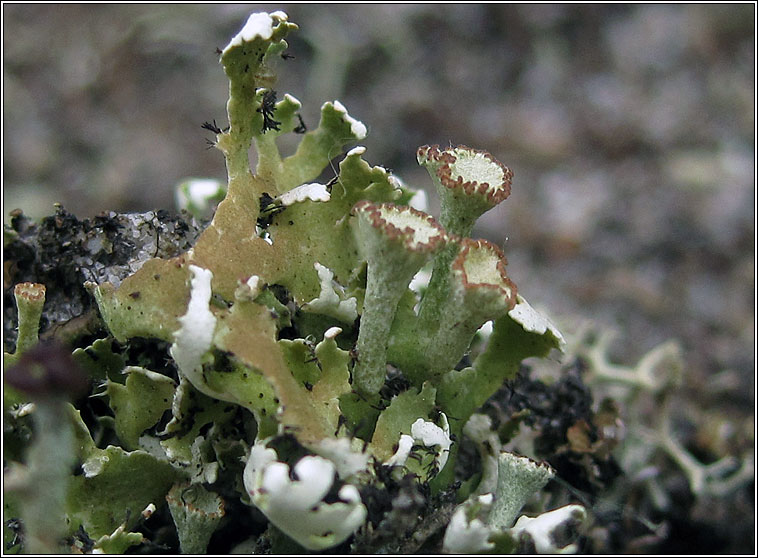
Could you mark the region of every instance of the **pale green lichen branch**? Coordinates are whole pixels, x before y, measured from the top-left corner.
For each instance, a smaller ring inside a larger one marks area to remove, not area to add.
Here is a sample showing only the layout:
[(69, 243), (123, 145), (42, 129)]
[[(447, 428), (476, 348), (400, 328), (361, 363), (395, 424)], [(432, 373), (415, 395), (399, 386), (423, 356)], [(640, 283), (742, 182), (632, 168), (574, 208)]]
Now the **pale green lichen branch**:
[(331, 160), (342, 153), (342, 147), (349, 143), (363, 140), (367, 134), (367, 130), (364, 124), (351, 116), (340, 102), (336, 101), (322, 104), (320, 120), (316, 129), (305, 134), (295, 153), (283, 160), (281, 173), (282, 179), (282, 188), (288, 189), (297, 185), (316, 179)]
[(402, 207), (389, 203), (375, 205), (368, 202), (360, 202), (353, 208), (357, 218), (356, 235), (368, 265), (366, 291), (357, 345), (358, 361), (353, 372), (354, 386), (365, 395), (375, 395), (384, 383), (386, 371), (386, 354), (390, 330), (399, 301), (416, 273), (444, 244), (446, 237), (444, 231), (431, 217), (408, 207)]
[(420, 314), (413, 342), (405, 347), (406, 353), (416, 359), (403, 362), (407, 376), (416, 383), (427, 378), (437, 378), (455, 367), (467, 350), (477, 330), (487, 321), (496, 319), (513, 308), (516, 298), (516, 287), (506, 275), (505, 267), (506, 261), (501, 250), (487, 241), (464, 239), (460, 242), (461, 250), (451, 265), (448, 281), (450, 292), (446, 300), (433, 310)]
[(33, 554), (58, 554), (61, 550), (60, 542), (66, 533), (65, 508), (71, 470), (76, 460), (74, 448), (74, 435), (70, 421), (60, 419), (66, 416), (66, 401), (50, 398), (42, 402), (38, 402), (33, 413), (36, 433), (35, 439), (26, 456), (28, 466), (21, 469), (16, 469), (10, 478), (6, 472), (5, 483), (5, 490), (10, 490), (16, 485), (20, 499), (25, 532), (25, 550)]
[[(277, 138), (285, 133), (293, 132), (299, 125), (296, 117), (302, 105), (300, 101), (289, 94), (285, 94), (283, 100), (273, 103), (277, 92), (267, 88), (261, 88), (256, 91), (256, 100), (261, 110), (260, 124), (264, 132), (254, 137), (255, 145), (258, 156), (256, 174), (275, 188), (274, 193), (283, 193), (293, 186), (289, 181), (289, 177), (284, 175), (285, 170), (280, 152), (276, 142)], [(267, 121), (263, 120), (263, 110), (269, 111), (266, 115)]]
[(240, 180), (244, 181), (251, 173), (248, 152), (254, 137), (262, 134), (262, 109), (263, 95), (262, 88), (270, 88), (274, 77), (268, 64), (287, 47), (284, 37), (298, 26), (287, 21), (288, 17), (284, 12), (278, 11), (270, 13), (253, 13), (243, 28), (228, 44), (222, 51), (221, 61), (229, 80), (230, 93), (227, 108), (230, 130), (217, 135), (217, 145), (226, 157), (230, 191)]
[(646, 353), (635, 366), (624, 366), (610, 362), (608, 355), (609, 348), (617, 335), (611, 330), (606, 330), (598, 333), (597, 339), (579, 354), (590, 362), (589, 369), (593, 377), (600, 381), (624, 385), (634, 389), (641, 389), (654, 393), (679, 384), (682, 378), (683, 365), (682, 350), (680, 345), (674, 341), (668, 341), (661, 344)]
[(126, 527), (126, 523), (121, 523), (111, 534), (102, 536), (95, 541), (92, 550), (92, 554), (124, 554), (129, 547), (141, 544), (145, 539), (141, 533), (129, 532)]
[(698, 498), (711, 497), (723, 497), (754, 479), (754, 460), (752, 455), (746, 454), (741, 460), (729, 455), (709, 464), (704, 464), (697, 459), (678, 442), (670, 428), (670, 415), (665, 409), (662, 413), (662, 423), (657, 430), (652, 430), (639, 425), (635, 426), (635, 433), (664, 451), (679, 466), (686, 476), (692, 493)]
[[(461, 146), (442, 150), (436, 146), (421, 146), (417, 152), (418, 163), (427, 168), (439, 195), (441, 204), (440, 225), (453, 237), (467, 237), (471, 234), (474, 224), (480, 216), (507, 198), (510, 193), (512, 172), (487, 152)], [(439, 319), (440, 310), (451, 297), (450, 269), (461, 247), (459, 243), (450, 243), (436, 255), (430, 281), (419, 308), (419, 325), (414, 333), (417, 335)]]

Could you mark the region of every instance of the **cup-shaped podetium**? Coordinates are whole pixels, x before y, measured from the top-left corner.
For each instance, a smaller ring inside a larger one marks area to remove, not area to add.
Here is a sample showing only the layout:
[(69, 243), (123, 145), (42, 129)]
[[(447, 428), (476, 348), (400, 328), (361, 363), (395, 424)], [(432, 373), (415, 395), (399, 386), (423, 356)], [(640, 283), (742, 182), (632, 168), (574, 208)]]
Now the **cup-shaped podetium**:
[(511, 528), (523, 506), (555, 476), (555, 470), (546, 462), (537, 462), (529, 458), (512, 453), (504, 451), (498, 455), (498, 476), (495, 502), (489, 514), (489, 524), (493, 527), (501, 530)]
[(426, 377), (436, 377), (452, 369), (463, 356), (477, 330), (486, 322), (497, 318), (512, 309), (516, 302), (516, 287), (506, 274), (507, 260), (499, 247), (485, 240), (467, 239), (459, 240), (460, 250), (453, 262), (449, 274), (450, 296), (433, 312), (426, 313), (424, 322), (420, 323), (420, 331), (435, 332), (422, 340), (423, 348), (421, 367)]
[(43, 284), (25, 282), (16, 284), (14, 288), (14, 294), (18, 311), (18, 331), (16, 349), (17, 356), (34, 346), (38, 340), (38, 332), (43, 308), (45, 301), (46, 289)]
[(511, 188), (512, 171), (493, 157), (489, 152), (475, 149), (462, 145), (441, 150), (438, 145), (420, 147), (417, 151), (417, 161), (427, 169), (434, 182), (441, 201), (440, 223), (448, 233), (466, 237), (470, 235), (475, 222), (483, 213), (494, 207), (509, 196)]
[(362, 200), (353, 207), (353, 212), (357, 217), (356, 236), (361, 253), (368, 265), (366, 290), (357, 343), (357, 361), (353, 373), (354, 387), (361, 393), (367, 396), (378, 393), (384, 382), (386, 371), (386, 353), (390, 329), (400, 300), (413, 277), (425, 263), (446, 244), (447, 236), (443, 228), (429, 215), (407, 206), (398, 206), (391, 203), (375, 204)]

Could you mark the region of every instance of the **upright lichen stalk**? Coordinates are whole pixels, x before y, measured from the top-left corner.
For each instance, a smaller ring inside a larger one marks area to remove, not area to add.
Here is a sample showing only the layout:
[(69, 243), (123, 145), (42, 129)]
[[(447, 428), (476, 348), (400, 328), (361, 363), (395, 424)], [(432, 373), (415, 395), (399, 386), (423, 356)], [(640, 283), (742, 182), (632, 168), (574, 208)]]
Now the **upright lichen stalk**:
[(357, 345), (358, 360), (353, 373), (355, 387), (365, 395), (375, 395), (384, 384), (386, 369), (386, 351), (391, 327), (398, 303), (413, 277), (432, 256), (443, 247), (446, 235), (433, 218), (409, 207), (399, 207), (392, 204), (374, 205), (367, 202), (360, 202), (353, 208), (358, 217), (357, 233), (368, 265), (366, 291)]
[[(31, 553), (50, 554), (58, 553), (61, 548), (61, 541), (66, 533), (65, 513), (72, 468), (75, 464), (77, 455), (73, 425), (66, 418), (68, 414), (68, 400), (77, 398), (88, 390), (89, 383), (64, 347), (48, 342), (26, 349), (15, 364), (5, 371), (4, 379), (7, 384), (31, 398), (34, 406), (33, 411), (35, 437), (27, 452), (25, 466), (15, 465), (6, 477), (5, 489), (14, 492), (19, 498), (23, 517), (27, 551)], [(40, 305), (44, 300), (44, 289), (41, 294)]]

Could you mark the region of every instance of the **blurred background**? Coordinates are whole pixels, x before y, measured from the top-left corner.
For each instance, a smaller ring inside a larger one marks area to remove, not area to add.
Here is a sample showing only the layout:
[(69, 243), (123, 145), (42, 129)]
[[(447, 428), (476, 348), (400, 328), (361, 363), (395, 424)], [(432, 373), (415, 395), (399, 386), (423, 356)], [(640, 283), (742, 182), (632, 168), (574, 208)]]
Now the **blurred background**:
[(199, 127), (206, 119), (225, 124), (226, 80), (216, 54), (240, 28), (251, 11), (284, 9), (301, 28), (289, 37), (291, 60), (280, 62), (277, 90), (302, 100), (304, 122), (315, 128), (322, 102), (340, 98), (353, 116), (368, 124), (366, 161), (391, 168), (414, 188), (430, 188), (430, 179), (414, 160), (420, 144), (463, 144), (487, 150), (515, 171), (511, 197), (483, 218), (474, 233), (505, 247), (510, 275), (526, 298), (554, 315), (590, 318), (622, 332), (615, 357), (631, 363), (652, 347), (673, 337), (683, 343), (689, 389), (707, 395), (708, 378), (720, 372), (730, 387), (717, 403), (741, 416), (753, 408), (755, 291), (755, 5), (299, 5), (47, 5), (3, 4), (3, 215), (18, 207), (36, 218), (52, 213), (56, 201), (83, 219), (105, 210), (136, 211), (174, 207), (173, 187), (186, 176), (225, 178), (223, 155), (204, 143), (212, 135)]

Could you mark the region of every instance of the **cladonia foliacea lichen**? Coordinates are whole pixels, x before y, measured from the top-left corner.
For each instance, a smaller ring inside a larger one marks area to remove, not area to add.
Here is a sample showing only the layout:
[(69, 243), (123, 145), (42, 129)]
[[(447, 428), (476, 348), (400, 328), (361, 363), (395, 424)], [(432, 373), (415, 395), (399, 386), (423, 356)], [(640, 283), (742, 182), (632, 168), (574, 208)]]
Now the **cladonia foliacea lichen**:
[[(438, 218), (408, 204), (420, 197), (387, 169), (370, 164), (363, 142), (368, 129), (337, 100), (323, 103), (318, 124), (306, 131), (296, 97), (277, 94), (275, 67), (288, 47), (285, 37), (298, 28), (284, 12), (254, 13), (220, 53), (220, 62), (229, 82), (228, 125), (204, 124), (226, 161), (227, 183), (191, 178), (180, 185), (176, 198), (185, 210), (199, 214), (218, 201), (214, 215), (190, 249), (170, 257), (148, 259), (117, 285), (105, 280), (88, 282), (106, 333), (74, 352), (72, 364), (86, 372), (97, 396), (111, 410), (104, 420), (113, 433), (107, 446), (91, 436), (92, 422), (60, 394), (26, 394), (24, 382), (11, 383), (4, 396), (16, 422), (31, 415), (37, 428), (48, 428), (54, 408), (62, 438), (31, 455), (14, 480), (19, 489), (6, 500), (6, 512), (22, 518), (30, 542), (45, 529), (87, 551), (122, 552), (145, 539), (136, 526), (155, 513), (171, 513), (182, 552), (202, 553), (231, 514), (263, 514), (280, 548), (329, 549), (375, 532), (394, 503), (377, 504), (380, 491), (405, 483), (430, 500), (446, 495), (451, 506), (441, 545), (446, 552), (509, 552), (526, 536), (540, 553), (576, 550), (570, 543), (557, 547), (551, 531), (586, 521), (586, 510), (576, 503), (535, 518), (519, 517), (521, 509), (555, 474), (549, 465), (506, 451), (479, 408), (516, 372), (522, 360), (562, 349), (564, 338), (549, 319), (532, 308), (509, 277), (504, 252), (490, 241), (470, 238), (475, 221), (510, 195), (513, 172), (487, 152), (469, 147), (420, 146), (415, 156), (429, 173), (442, 205)], [(39, 370), (23, 358), (35, 352), (44, 286), (29, 284), (16, 289), (20, 329), (16, 352), (5, 357), (14, 370)], [(166, 371), (128, 362), (116, 347), (150, 342), (165, 349)], [(62, 464), (51, 472), (58, 488), (45, 496), (24, 500), (45, 461), (60, 458)], [(480, 452), (477, 472), (459, 468), (464, 439)], [(302, 134), (294, 153), (283, 156), (276, 139), (286, 134)], [(54, 502), (53, 527), (32, 519), (46, 502)], [(337, 153), (339, 162), (332, 179), (318, 181)], [(46, 540), (28, 549), (55, 551), (56, 540)], [(482, 350), (469, 354), (472, 340), (485, 338)], [(257, 150), (257, 165), (251, 169), (250, 148)]]

